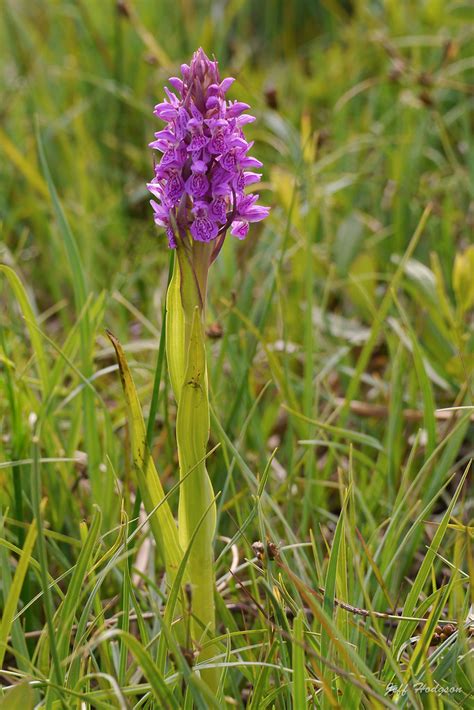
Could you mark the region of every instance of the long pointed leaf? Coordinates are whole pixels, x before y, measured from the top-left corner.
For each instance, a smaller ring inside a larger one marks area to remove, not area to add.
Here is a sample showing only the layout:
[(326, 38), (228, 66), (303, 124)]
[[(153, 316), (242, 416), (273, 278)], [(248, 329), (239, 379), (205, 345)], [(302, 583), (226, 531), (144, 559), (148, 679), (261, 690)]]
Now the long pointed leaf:
[[(214, 593), (215, 589), (214, 570), (213, 543), (216, 521), (216, 509), (213, 490), (205, 464), (206, 449), (209, 436), (209, 407), (205, 347), (199, 307), (195, 307), (189, 347), (188, 361), (178, 409), (176, 428), (181, 481), (179, 508), (179, 539), (183, 548), (187, 548), (204, 512), (208, 511), (204, 521), (198, 532), (189, 559), (189, 577), (192, 587), (192, 601), (193, 615), (198, 623), (192, 622), (194, 640), (198, 641), (202, 633), (201, 625), (213, 634), (215, 625)], [(218, 679), (212, 669), (204, 673), (212, 687), (217, 691)]]
[(186, 335), (185, 316), (181, 300), (181, 277), (178, 259), (175, 258), (172, 278), (168, 288), (166, 302), (166, 349), (168, 370), (176, 402), (179, 403), (181, 387), (184, 380), (186, 365), (186, 352), (185, 345)]
[(142, 497), (147, 513), (151, 514), (150, 523), (153, 534), (165, 561), (165, 565), (171, 581), (175, 575), (182, 557), (182, 552), (178, 537), (177, 527), (170, 508), (167, 502), (163, 502), (165, 494), (151, 455), (146, 442), (146, 428), (140, 404), (133, 379), (122, 348), (119, 342), (111, 332), (107, 331), (108, 336), (111, 341), (116, 353), (124, 393), (127, 407), (127, 414), (130, 431), (134, 464)]

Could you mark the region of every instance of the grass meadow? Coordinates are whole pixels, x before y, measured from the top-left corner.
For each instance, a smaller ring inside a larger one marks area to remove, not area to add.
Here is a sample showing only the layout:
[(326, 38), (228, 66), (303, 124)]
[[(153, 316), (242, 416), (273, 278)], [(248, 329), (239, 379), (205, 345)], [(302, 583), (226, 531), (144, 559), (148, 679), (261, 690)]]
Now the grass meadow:
[[(474, 708), (472, 655), (473, 508), (471, 462), (473, 452), (474, 268), (473, 12), (467, 0), (352, 0), (174, 0), (0, 0), (0, 710), (32, 709), (271, 708)], [(191, 643), (192, 592), (183, 603), (184, 638), (178, 638), (170, 621), (176, 599), (165, 584), (163, 558), (138, 494), (127, 409), (107, 328), (120, 340), (133, 375), (154, 463), (175, 514), (180, 487), (175, 439), (176, 411), (164, 355), (163, 317), (172, 256), (163, 233), (154, 225), (146, 185), (154, 170), (149, 143), (162, 124), (152, 115), (166, 82), (199, 46), (218, 58), (222, 75), (238, 77), (230, 96), (250, 104), (257, 119), (246, 131), (264, 165), (260, 194), (272, 213), (241, 242), (229, 236), (210, 273), (206, 328), (212, 430), (206, 464), (218, 499), (215, 553), (217, 631), (210, 660), (200, 661), (200, 642)], [(206, 666), (220, 669), (218, 692), (211, 692), (199, 674)]]

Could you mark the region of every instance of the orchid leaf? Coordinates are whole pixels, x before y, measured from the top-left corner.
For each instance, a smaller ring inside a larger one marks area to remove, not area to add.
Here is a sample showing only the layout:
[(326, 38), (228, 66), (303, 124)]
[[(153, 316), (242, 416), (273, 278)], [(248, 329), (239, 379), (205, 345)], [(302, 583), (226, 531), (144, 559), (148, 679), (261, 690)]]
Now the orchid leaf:
[(166, 351), (169, 375), (175, 398), (178, 404), (182, 384), (184, 379), (186, 364), (186, 351), (185, 347), (186, 331), (185, 316), (181, 300), (181, 277), (180, 266), (177, 259), (175, 259), (173, 273), (168, 289), (166, 303)]
[(129, 424), (134, 464), (138, 479), (138, 483), (147, 513), (150, 517), (150, 525), (157, 544), (163, 556), (170, 581), (175, 577), (182, 555), (176, 524), (169, 506), (165, 498), (165, 494), (155, 466), (146, 442), (146, 429), (142, 411), (132, 376), (122, 348), (119, 342), (111, 332), (107, 331), (108, 336), (111, 341), (116, 353), (122, 384), (127, 406), (127, 415)]
[[(194, 467), (194, 472), (184, 480), (181, 489), (179, 516), (180, 542), (183, 547), (188, 543), (199, 518), (199, 513), (209, 505), (214, 495), (205, 463), (206, 448), (209, 436), (209, 403), (208, 399), (205, 351), (201, 320), (197, 306), (194, 315), (188, 355), (188, 360), (177, 418), (177, 439), (182, 478)], [(213, 512), (212, 517), (212, 535), (215, 527), (215, 516)], [(187, 498), (194, 504), (189, 505)]]
[[(214, 601), (214, 589), (213, 540), (216, 522), (216, 508), (212, 486), (205, 464), (206, 449), (209, 436), (209, 408), (205, 345), (199, 307), (195, 306), (188, 355), (188, 361), (178, 409), (176, 428), (181, 481), (179, 508), (179, 537), (182, 549), (187, 549), (194, 535), (194, 543), (190, 551), (188, 568), (192, 592), (193, 633), (195, 641), (199, 641), (205, 628), (213, 634), (215, 622)], [(204, 519), (202, 520), (204, 511), (208, 511)]]

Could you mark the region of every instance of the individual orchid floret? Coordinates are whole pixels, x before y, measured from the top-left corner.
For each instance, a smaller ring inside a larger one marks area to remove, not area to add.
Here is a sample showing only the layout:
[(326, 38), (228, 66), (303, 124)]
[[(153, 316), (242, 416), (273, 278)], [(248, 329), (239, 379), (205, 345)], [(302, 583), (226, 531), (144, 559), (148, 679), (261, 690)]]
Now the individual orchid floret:
[(156, 106), (153, 113), (167, 125), (155, 134), (155, 139), (149, 146), (161, 153), (161, 159), (155, 166), (155, 176), (147, 186), (154, 198), (151, 202), (157, 224), (165, 228), (170, 248), (175, 248), (184, 234), (189, 233), (196, 242), (218, 241), (217, 253), (229, 228), (232, 234), (241, 239), (247, 235), (249, 224), (263, 219), (269, 214), (269, 208), (256, 205), (258, 196), (245, 193), (247, 186), (257, 183), (261, 177), (260, 173), (251, 171), (263, 164), (248, 154), (254, 143), (246, 141), (242, 127), (256, 119), (247, 113), (248, 103), (226, 100), (226, 93), (234, 81), (231, 77), (220, 80), (217, 62), (209, 59), (201, 48), (194, 55), (190, 65), (183, 64), (181, 68), (182, 78), (172, 76), (169, 81), (173, 91), (165, 89), (166, 99)]

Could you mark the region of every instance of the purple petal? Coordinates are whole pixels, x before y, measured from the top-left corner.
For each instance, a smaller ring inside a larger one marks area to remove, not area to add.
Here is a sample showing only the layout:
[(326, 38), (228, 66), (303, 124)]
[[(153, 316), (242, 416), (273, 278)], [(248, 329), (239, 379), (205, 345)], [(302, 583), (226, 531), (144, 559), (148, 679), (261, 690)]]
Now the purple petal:
[(152, 149), (158, 150), (161, 152), (165, 152), (168, 148), (169, 144), (165, 141), (160, 140), (156, 140), (148, 144)]
[(237, 168), (237, 162), (236, 155), (234, 150), (230, 150), (223, 154), (219, 161), (221, 166), (228, 172), (234, 172)]
[(166, 86), (165, 85), (164, 90), (172, 106), (176, 107), (180, 104), (178, 97), (173, 93)]
[(251, 222), (256, 222), (260, 221), (264, 219), (269, 215), (270, 209), (269, 207), (261, 206), (254, 206), (245, 212), (245, 219)]
[(167, 102), (166, 101), (156, 105), (154, 109), (154, 115), (161, 119), (165, 121), (170, 121), (174, 119), (176, 115), (176, 109)]
[(261, 173), (249, 172), (244, 172), (244, 178), (245, 186), (259, 182), (261, 179), (262, 175)]
[(241, 167), (245, 168), (262, 167), (263, 163), (257, 159), (253, 157), (249, 156), (243, 158), (240, 162)]
[(210, 96), (206, 101), (206, 109), (210, 111), (210, 110), (214, 109), (220, 105), (220, 101), (219, 97), (215, 96)]
[(154, 211), (154, 222), (160, 226), (166, 226), (168, 222), (168, 214), (166, 210), (164, 210), (162, 206), (154, 200), (150, 200), (150, 204)]
[(182, 80), (180, 78), (176, 77), (170, 77), (168, 81), (172, 86), (172, 87), (176, 90), (181, 94), (182, 94), (183, 88), (184, 85)]
[(219, 222), (223, 223), (226, 221), (227, 207), (227, 200), (222, 196), (216, 196), (212, 201), (210, 207), (210, 212), (211, 216), (218, 220)]
[(194, 198), (198, 198), (204, 196), (207, 192), (209, 188), (209, 182), (206, 176), (202, 174), (198, 173), (193, 173), (188, 179), (185, 184), (185, 188), (187, 193)]
[(196, 241), (205, 242), (209, 242), (217, 236), (218, 232), (218, 225), (207, 217), (196, 217), (191, 225), (190, 230), (193, 237)]
[(169, 173), (164, 190), (165, 188), (165, 195), (170, 201), (172, 205), (177, 205), (184, 191), (184, 182), (181, 176), (177, 171), (174, 171)]
[(191, 113), (195, 121), (199, 124), (203, 123), (203, 116), (199, 109), (198, 109), (194, 103), (191, 103), (190, 108)]
[(200, 173), (204, 173), (207, 171), (207, 167), (206, 163), (202, 160), (194, 160), (191, 167), (192, 172)]
[(173, 249), (177, 247), (177, 244), (174, 232), (170, 225), (168, 226), (166, 230), (166, 234), (168, 238), (168, 242), (169, 248)]
[(209, 138), (199, 133), (195, 133), (192, 137), (189, 145), (187, 149), (189, 152), (193, 152), (198, 151), (205, 147), (209, 141)]
[(230, 102), (227, 108), (226, 115), (228, 117), (236, 117), (251, 107), (247, 104), (242, 102)]
[[(147, 188), (149, 192), (153, 195), (159, 200), (161, 200), (163, 195), (163, 191), (160, 185), (152, 182), (148, 183), (147, 184)], [(156, 206), (157, 202), (152, 201)]]
[(216, 155), (219, 155), (226, 151), (228, 147), (228, 143), (222, 131), (217, 131), (213, 136), (210, 141), (208, 147), (209, 152)]
[(235, 81), (236, 80), (232, 77), (227, 77), (222, 81), (219, 88), (224, 93), (226, 93), (230, 87)]
[(249, 223), (245, 221), (234, 221), (232, 224), (231, 234), (239, 239), (245, 239), (248, 233), (249, 229)]
[(237, 125), (240, 127), (247, 124), (252, 123), (257, 119), (253, 116), (249, 114), (243, 114), (237, 118)]

